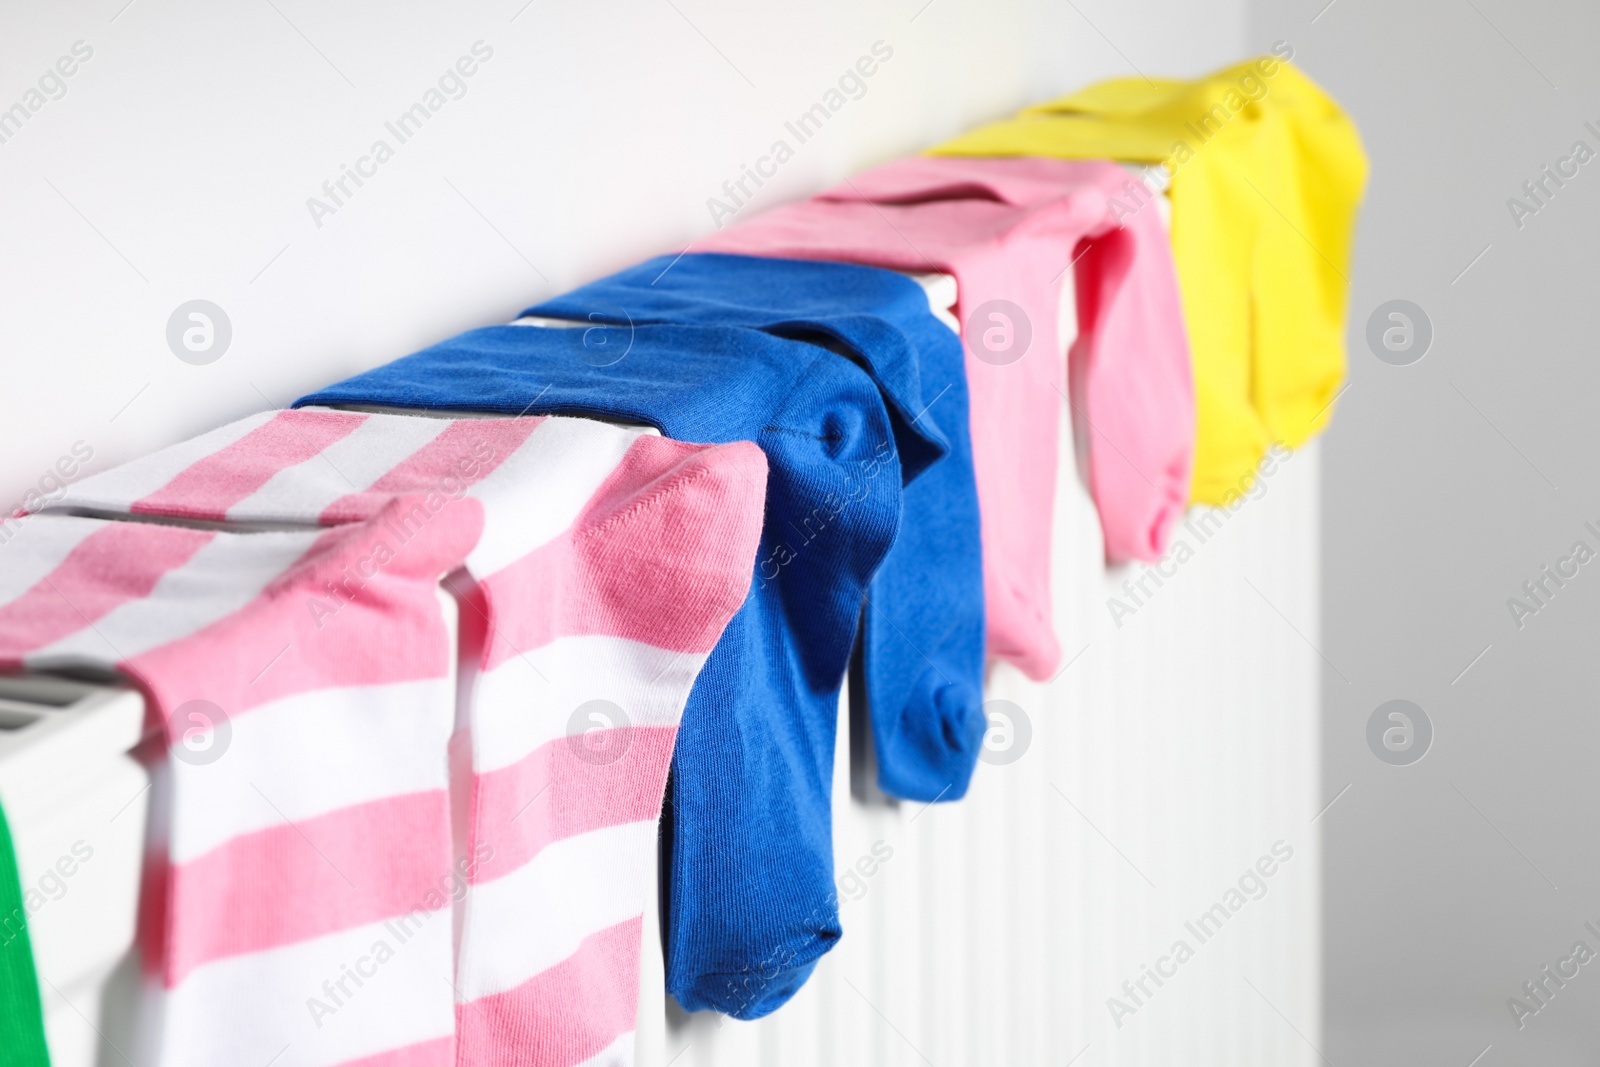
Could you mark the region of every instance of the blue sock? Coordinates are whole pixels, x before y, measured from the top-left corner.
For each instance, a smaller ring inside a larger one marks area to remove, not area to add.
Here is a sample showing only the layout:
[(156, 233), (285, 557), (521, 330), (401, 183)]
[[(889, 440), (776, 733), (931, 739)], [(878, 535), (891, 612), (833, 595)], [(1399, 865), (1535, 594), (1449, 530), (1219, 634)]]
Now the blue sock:
[[(673, 765), (668, 923), (668, 989), (689, 1010), (712, 1008), (743, 1018), (760, 1017), (785, 1002), (841, 934), (833, 880), (830, 797), (838, 695), (861, 612), (861, 594), (888, 552), (900, 523), (902, 485), (941, 459), (946, 444), (916, 412), (891, 414), (878, 387), (861, 367), (820, 347), (739, 327), (644, 326), (571, 329), (501, 326), (475, 330), (303, 398), (298, 404), (343, 404), (595, 415), (650, 423), (672, 438), (710, 442), (754, 440), (769, 460), (766, 522), (749, 600), (732, 619), (697, 680), (682, 718)], [(807, 541), (801, 534), (823, 514), (830, 520)]]
[[(523, 314), (594, 322), (739, 325), (818, 341), (845, 351), (871, 373), (900, 412), (921, 424), (932, 419), (950, 444), (947, 457), (904, 489), (904, 522), (894, 545), (864, 596), (864, 673), (880, 786), (889, 795), (925, 801), (958, 799), (966, 792), (986, 727), (981, 705), (985, 645), (979, 516), (971, 453), (964, 357), (959, 337), (931, 314), (923, 288), (895, 271), (842, 263), (715, 254), (655, 258), (528, 309)], [(819, 534), (827, 516), (821, 516), (801, 536)]]

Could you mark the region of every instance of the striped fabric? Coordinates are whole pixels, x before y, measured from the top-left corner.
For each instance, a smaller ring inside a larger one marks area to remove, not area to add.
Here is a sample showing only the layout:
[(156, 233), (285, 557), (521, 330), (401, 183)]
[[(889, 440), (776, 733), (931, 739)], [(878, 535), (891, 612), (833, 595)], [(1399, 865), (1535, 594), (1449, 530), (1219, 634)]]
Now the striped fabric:
[[(437, 517), (375, 574), (356, 618), (319, 630), (308, 608), (346, 570), (371, 557), (391, 515), (330, 530), (238, 534), (151, 524), (37, 515), (22, 521), (0, 571), (0, 666), (120, 668), (144, 689), (172, 754), (157, 761), (139, 935), (146, 980), (137, 1045), (117, 1042), (138, 1064), (265, 1063), (361, 1063), (375, 1054), (437, 1048), (414, 1063), (447, 1063), (453, 1037), (450, 920), (431, 917), (426, 930), (401, 947), (383, 925), (426, 896), (452, 863), (448, 766), (441, 754), (453, 729), (452, 661), (435, 582), (477, 541), (482, 511), (464, 506)], [(382, 940), (391, 945), (384, 981), (354, 991), (331, 1019), (313, 1019), (306, 1005)]]
[[(631, 1063), (643, 911), (654, 884), (656, 827), (679, 716), (702, 663), (747, 592), (762, 518), (766, 461), (755, 445), (695, 446), (579, 418), (445, 419), (310, 409), (264, 413), (77, 484), (57, 509), (303, 529), (247, 533), (41, 514), (21, 524), (40, 554), (23, 587), (13, 566), (0, 577), (0, 658), (57, 663), (63, 649), (129, 670), (156, 694), (172, 748), (166, 860), (154, 864), (143, 930), (160, 1005), (145, 1014), (162, 1025), (147, 1062), (176, 1065), (242, 1063), (392, 1066)], [(183, 703), (200, 697), (227, 708), (232, 744), (213, 766), (183, 759)], [(434, 596), (441, 575), (460, 607), (459, 657), (447, 645)]]

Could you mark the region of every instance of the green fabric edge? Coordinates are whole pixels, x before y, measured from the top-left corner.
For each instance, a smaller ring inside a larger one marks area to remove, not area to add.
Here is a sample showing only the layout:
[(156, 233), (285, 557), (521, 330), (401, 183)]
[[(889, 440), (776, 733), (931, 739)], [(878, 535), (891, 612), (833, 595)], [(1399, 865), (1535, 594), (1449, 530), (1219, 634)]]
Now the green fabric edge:
[(10, 832), (4, 812), (0, 807), (0, 1067), (49, 1067), (50, 1060), (45, 1036), (40, 988), (26, 922), (26, 909)]

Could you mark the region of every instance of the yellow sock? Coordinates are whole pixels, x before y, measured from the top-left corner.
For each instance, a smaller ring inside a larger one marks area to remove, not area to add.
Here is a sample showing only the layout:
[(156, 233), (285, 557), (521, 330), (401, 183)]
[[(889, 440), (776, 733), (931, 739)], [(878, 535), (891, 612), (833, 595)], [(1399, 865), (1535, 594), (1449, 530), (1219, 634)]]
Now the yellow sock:
[(1026, 155), (1163, 163), (1171, 176), (1172, 241), (1194, 361), (1198, 431), (1191, 500), (1219, 504), (1231, 489), (1237, 491), (1273, 440), (1296, 448), (1325, 423), (1344, 376), (1343, 339), (1353, 218), (1365, 183), (1367, 164), (1355, 127), (1330, 97), (1289, 63), (1268, 55), (1193, 81), (1119, 79), (1108, 81), (941, 144), (932, 154), (991, 156)]

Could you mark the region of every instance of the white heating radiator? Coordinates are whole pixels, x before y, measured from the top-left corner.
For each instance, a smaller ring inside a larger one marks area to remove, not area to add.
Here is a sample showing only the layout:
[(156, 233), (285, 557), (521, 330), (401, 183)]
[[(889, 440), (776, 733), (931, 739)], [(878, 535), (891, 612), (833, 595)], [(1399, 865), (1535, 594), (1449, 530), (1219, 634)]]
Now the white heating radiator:
[[(1318, 775), (1318, 458), (1314, 444), (1286, 460), (1231, 511), (1197, 508), (1178, 529), (1168, 564), (1106, 568), (1097, 516), (1075, 461), (1072, 434), (1062, 434), (1056, 513), (1054, 596), (1065, 667), (1051, 684), (1034, 684), (1006, 665), (993, 667), (987, 688), (992, 723), (993, 761), (980, 764), (965, 800), (933, 805), (891, 801), (875, 790), (868, 731), (841, 701), (834, 789), (835, 858), (845, 936), (791, 1003), (756, 1024), (682, 1012), (665, 997), (659, 928), (646, 921), (636, 1052), (639, 1067), (947, 1067), (1044, 1064), (1095, 1067), (1306, 1067), (1320, 1061), (1320, 849), (1315, 820), (1326, 801)], [(130, 942), (145, 796), (138, 766), (119, 755), (137, 736), (137, 698), (126, 692), (109, 711), (99, 696), (50, 717), (93, 719), (49, 758), (77, 744), (87, 754), (74, 771), (86, 783), (70, 811), (45, 760), (18, 747), (48, 722), (12, 733), (7, 760), (6, 725), (46, 711), (0, 697), (0, 799), (21, 818), (16, 832), (24, 885), (35, 884), (86, 833), (97, 851), (34, 920), (41, 972), (52, 985), (45, 994), (54, 1067), (113, 1067), (124, 1059), (104, 1038), (124, 1031), (112, 997), (101, 1005), (104, 974)], [(956, 294), (949, 276), (920, 277), (945, 321)], [(1061, 337), (1075, 335), (1070, 285), (1064, 294)], [(132, 959), (122, 959), (119, 977), (132, 979)]]
[[(865, 723), (851, 730), (847, 696), (841, 703), (834, 785), (835, 866), (845, 935), (790, 1004), (757, 1023), (683, 1013), (665, 995), (659, 929), (645, 929), (637, 1067), (979, 1067), (1044, 1064), (1085, 1067), (1306, 1067), (1321, 1062), (1319, 814), (1319, 463), (1314, 442), (1276, 467), (1233, 509), (1192, 508), (1161, 568), (1105, 565), (1098, 517), (1074, 455), (1082, 424), (1060, 442), (1053, 562), (1056, 625), (1067, 665), (1051, 684), (1035, 684), (1006, 664), (991, 667), (985, 698), (1019, 708), (1027, 727), (995, 718), (1007, 706), (990, 703), (994, 762), (980, 763), (965, 800), (932, 805), (890, 800), (877, 791)], [(920, 275), (936, 313), (955, 304), (953, 278)], [(1073, 285), (1063, 285), (1059, 335), (1064, 350), (1077, 333)], [(1152, 186), (1165, 187), (1163, 171), (1133, 166)], [(1180, 963), (1172, 951), (1180, 940), (1193, 952)], [(1064, 400), (1061, 426), (1075, 426)]]
[[(1320, 1063), (1320, 846), (1315, 819), (1323, 805), (1318, 756), (1318, 458), (1315, 444), (1286, 460), (1234, 513), (1196, 508), (1176, 535), (1192, 549), (1136, 602), (1120, 585), (1139, 582), (1145, 566), (1105, 568), (1097, 517), (1064, 444), (1054, 557), (1057, 624), (1068, 665), (1052, 684), (1034, 684), (1006, 665), (993, 668), (985, 696), (1021, 707), (1032, 729), (1028, 748), (1014, 763), (980, 764), (964, 801), (930, 806), (885, 800), (875, 789), (842, 706), (834, 790), (835, 860), (839, 878), (844, 937), (790, 1004), (757, 1023), (683, 1013), (664, 997), (659, 935), (647, 929), (638, 1037), (638, 1067), (979, 1067), (1044, 1064), (1084, 1067), (1300, 1067)], [(1106, 600), (1114, 595), (1134, 610), (1115, 624)], [(1194, 952), (1181, 963), (1170, 953), (1179, 940)], [(1158, 985), (1145, 966), (1171, 972)]]

